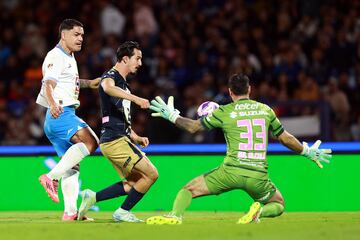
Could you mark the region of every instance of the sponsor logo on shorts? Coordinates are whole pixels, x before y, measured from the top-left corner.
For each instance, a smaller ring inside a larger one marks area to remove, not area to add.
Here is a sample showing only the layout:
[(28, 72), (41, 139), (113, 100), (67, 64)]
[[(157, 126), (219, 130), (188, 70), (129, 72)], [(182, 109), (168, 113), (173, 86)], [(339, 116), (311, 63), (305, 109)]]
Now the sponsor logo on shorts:
[(270, 196), (270, 192), (269, 191), (266, 195), (256, 200), (258, 201), (262, 201), (266, 199)]

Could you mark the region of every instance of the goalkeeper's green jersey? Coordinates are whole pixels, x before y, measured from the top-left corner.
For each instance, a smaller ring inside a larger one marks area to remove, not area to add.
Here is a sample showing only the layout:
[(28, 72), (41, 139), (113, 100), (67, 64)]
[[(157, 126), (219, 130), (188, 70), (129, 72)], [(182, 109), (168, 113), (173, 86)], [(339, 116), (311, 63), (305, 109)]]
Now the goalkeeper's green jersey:
[(277, 137), (285, 130), (273, 110), (267, 105), (246, 98), (226, 105), (221, 106), (206, 117), (201, 119), (201, 123), (206, 129), (221, 128), (224, 134), (226, 140), (227, 146), (226, 156), (224, 160), (224, 165), (236, 168), (240, 175), (263, 179), (268, 177), (267, 171), (268, 167), (268, 163), (266, 158), (268, 143), (268, 139), (269, 133)]

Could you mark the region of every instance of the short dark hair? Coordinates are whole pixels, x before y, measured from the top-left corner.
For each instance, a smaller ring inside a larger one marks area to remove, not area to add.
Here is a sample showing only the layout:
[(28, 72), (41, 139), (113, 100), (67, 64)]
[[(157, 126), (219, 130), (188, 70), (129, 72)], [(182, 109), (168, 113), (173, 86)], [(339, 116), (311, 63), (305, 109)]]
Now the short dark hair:
[(129, 58), (134, 55), (134, 49), (139, 49), (140, 51), (140, 46), (138, 42), (132, 41), (127, 41), (125, 42), (119, 46), (116, 53), (117, 59), (118, 62), (122, 62), (121, 61), (124, 56), (128, 56)]
[(249, 85), (249, 81), (250, 81), (248, 76), (244, 74), (240, 73), (241, 74), (235, 74), (230, 77), (228, 82), (228, 86), (232, 92), (236, 95), (243, 95), (248, 93)]
[(73, 19), (66, 19), (64, 20), (63, 20), (59, 27), (59, 35), (61, 38), (61, 32), (64, 30), (69, 30), (73, 29), (74, 25), (75, 26), (83, 27), (83, 25), (80, 21)]

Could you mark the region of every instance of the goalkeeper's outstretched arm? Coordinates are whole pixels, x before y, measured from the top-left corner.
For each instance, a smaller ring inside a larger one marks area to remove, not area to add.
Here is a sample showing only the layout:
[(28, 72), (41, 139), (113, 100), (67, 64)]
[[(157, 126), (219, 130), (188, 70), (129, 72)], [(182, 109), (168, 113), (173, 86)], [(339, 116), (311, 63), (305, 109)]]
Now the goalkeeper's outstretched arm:
[(330, 159), (332, 158), (331, 151), (332, 153), (331, 149), (319, 149), (321, 142), (320, 140), (317, 140), (310, 148), (306, 142), (301, 143), (291, 134), (286, 131), (284, 131), (278, 138), (279, 141), (284, 145), (295, 152), (300, 154), (311, 160), (316, 163), (319, 168), (323, 168), (323, 166), (320, 162), (330, 163)]
[(278, 136), (278, 140), (281, 141), (279, 142), (288, 148), (296, 153), (300, 154), (303, 150), (303, 146), (296, 137), (295, 137), (291, 134), (285, 130), (283, 133)]
[(199, 131), (203, 131), (204, 129), (200, 121), (200, 119), (196, 120), (194, 120), (187, 118), (179, 116), (176, 120), (175, 123), (176, 126), (193, 134)]
[(180, 116), (180, 111), (174, 108), (174, 100), (173, 96), (169, 96), (167, 103), (165, 103), (163, 99), (161, 97), (157, 96), (154, 100), (151, 101), (151, 105), (150, 108), (153, 112), (151, 115), (154, 117), (161, 117), (173, 123), (178, 127), (191, 133), (195, 133), (204, 129), (200, 121), (201, 120), (193, 120), (189, 118), (183, 117)]

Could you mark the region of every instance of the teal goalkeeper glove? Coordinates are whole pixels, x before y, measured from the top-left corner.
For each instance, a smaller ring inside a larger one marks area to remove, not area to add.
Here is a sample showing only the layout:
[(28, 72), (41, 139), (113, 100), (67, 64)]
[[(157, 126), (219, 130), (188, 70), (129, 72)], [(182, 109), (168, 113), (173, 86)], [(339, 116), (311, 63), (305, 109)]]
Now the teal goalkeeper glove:
[(308, 158), (316, 163), (319, 168), (323, 168), (323, 165), (319, 162), (323, 162), (330, 163), (330, 158), (331, 160), (332, 156), (330, 153), (333, 151), (330, 149), (318, 149), (321, 143), (320, 139), (319, 141), (318, 139), (310, 148), (306, 142), (303, 142), (303, 150), (300, 154)]
[(171, 96), (168, 98), (168, 102), (167, 104), (163, 101), (161, 97), (157, 96), (154, 100), (151, 101), (151, 104), (150, 109), (155, 112), (151, 114), (154, 117), (162, 117), (167, 120), (168, 120), (173, 123), (175, 123), (176, 119), (179, 117), (180, 113), (177, 109), (174, 108), (174, 100), (173, 96)]

